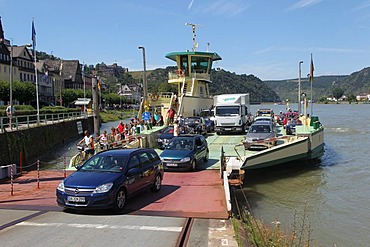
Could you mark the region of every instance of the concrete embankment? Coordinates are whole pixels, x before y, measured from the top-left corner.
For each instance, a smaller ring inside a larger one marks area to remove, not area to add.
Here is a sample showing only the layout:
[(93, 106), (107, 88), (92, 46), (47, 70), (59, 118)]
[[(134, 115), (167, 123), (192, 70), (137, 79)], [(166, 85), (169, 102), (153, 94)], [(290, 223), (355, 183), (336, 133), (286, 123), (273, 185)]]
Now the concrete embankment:
[(83, 135), (79, 133), (79, 126), (81, 126), (83, 130), (87, 129), (93, 131), (93, 117), (79, 119), (66, 121), (47, 125), (42, 125), (29, 128), (21, 128), (16, 131), (6, 131), (0, 135), (0, 150), (2, 150), (0, 154), (0, 166), (6, 165), (14, 163), (19, 165), (22, 157), (23, 164), (28, 164), (33, 163), (36, 158), (56, 148), (57, 146), (62, 145), (69, 140)]

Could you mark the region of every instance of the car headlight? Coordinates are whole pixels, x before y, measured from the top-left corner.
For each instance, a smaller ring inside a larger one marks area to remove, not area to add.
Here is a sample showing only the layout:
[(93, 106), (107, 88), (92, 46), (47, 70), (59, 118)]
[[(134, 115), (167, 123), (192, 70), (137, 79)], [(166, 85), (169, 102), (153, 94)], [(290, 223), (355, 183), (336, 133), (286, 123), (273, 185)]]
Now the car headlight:
[(113, 183), (106, 183), (108, 184), (104, 184), (97, 187), (93, 192), (93, 194), (100, 193), (105, 193), (109, 191), (113, 186)]
[(65, 190), (64, 183), (64, 181), (62, 181), (58, 184), (57, 189), (58, 190), (62, 192), (66, 191)]
[(190, 157), (186, 157), (182, 159), (181, 158), (180, 162), (189, 162), (191, 160)]

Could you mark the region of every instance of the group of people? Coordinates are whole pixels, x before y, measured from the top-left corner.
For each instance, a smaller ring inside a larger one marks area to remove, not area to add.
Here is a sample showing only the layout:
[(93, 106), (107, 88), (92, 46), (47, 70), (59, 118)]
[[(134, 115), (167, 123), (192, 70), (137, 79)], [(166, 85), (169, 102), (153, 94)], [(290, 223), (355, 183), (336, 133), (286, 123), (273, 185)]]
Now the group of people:
[[(104, 150), (107, 148), (109, 143), (117, 141), (124, 140), (128, 138), (128, 136), (134, 135), (142, 132), (142, 131), (151, 129), (152, 126), (164, 126), (164, 120), (162, 115), (155, 110), (154, 114), (150, 114), (150, 118), (148, 121), (142, 120), (140, 121), (136, 115), (131, 119), (129, 123), (124, 123), (121, 120), (116, 127), (111, 127), (111, 132), (109, 135), (106, 130), (100, 135), (96, 139)], [(93, 155), (95, 152), (94, 142), (94, 138), (87, 129), (86, 131), (85, 129), (84, 136), (77, 144), (79, 146), (83, 144), (85, 153), (85, 159), (88, 159), (89, 155)], [(175, 136), (179, 134), (179, 120), (174, 120), (175, 116), (175, 112), (173, 108), (170, 108), (168, 112), (169, 123), (174, 125)]]

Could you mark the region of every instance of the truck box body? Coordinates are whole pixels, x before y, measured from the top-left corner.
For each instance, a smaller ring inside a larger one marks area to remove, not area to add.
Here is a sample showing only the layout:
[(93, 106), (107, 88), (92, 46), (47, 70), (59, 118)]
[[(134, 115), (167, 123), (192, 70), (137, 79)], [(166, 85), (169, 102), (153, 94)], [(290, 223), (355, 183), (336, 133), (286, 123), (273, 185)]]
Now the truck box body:
[(243, 94), (226, 94), (214, 96), (214, 102), (215, 126), (215, 130), (217, 134), (229, 132), (233, 133), (238, 132), (244, 133), (250, 123), (250, 98), (248, 92)]

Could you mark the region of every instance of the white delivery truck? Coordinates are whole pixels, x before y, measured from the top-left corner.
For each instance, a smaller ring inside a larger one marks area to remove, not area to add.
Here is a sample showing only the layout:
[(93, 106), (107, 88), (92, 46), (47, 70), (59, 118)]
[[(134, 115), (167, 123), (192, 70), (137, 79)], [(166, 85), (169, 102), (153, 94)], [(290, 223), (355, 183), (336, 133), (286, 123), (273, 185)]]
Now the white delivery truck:
[(218, 95), (214, 96), (214, 112), (215, 120), (214, 118), (215, 126), (215, 130), (217, 134), (228, 133), (234, 133), (238, 132), (244, 134), (251, 122), (250, 103), (250, 98), (249, 93), (245, 93), (241, 94), (226, 94)]

